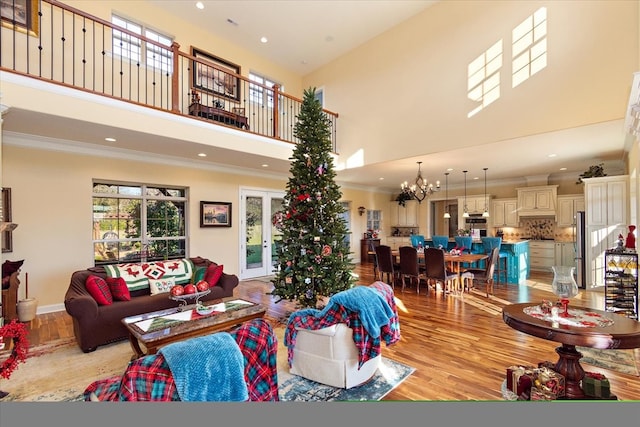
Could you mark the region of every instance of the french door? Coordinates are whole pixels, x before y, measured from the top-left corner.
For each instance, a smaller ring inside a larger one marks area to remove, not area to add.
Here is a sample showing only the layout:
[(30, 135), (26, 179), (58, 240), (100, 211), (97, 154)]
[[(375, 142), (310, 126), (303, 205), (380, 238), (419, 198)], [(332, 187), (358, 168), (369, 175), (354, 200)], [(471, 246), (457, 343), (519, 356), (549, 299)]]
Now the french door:
[(241, 188), (240, 193), (241, 197), (240, 208), (240, 279), (243, 280), (258, 277), (268, 276), (274, 273), (275, 258), (276, 254), (275, 247), (281, 235), (272, 224), (272, 218), (276, 212), (282, 211), (285, 193), (277, 191)]

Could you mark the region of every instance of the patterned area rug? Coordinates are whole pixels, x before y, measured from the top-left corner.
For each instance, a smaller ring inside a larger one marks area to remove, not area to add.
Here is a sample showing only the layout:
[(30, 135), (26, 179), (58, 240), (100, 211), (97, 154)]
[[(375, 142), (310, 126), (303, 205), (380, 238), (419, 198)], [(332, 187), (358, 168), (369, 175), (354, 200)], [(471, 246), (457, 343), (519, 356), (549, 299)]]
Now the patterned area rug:
[[(580, 365), (588, 365), (613, 370), (631, 375), (640, 376), (636, 354), (639, 350), (603, 350), (584, 347), (575, 347), (583, 356), (580, 360)], [(586, 371), (589, 367), (583, 366)]]
[(308, 380), (296, 375), (292, 375), (287, 372), (279, 371), (278, 375), (279, 387), (279, 396), (282, 401), (375, 401), (380, 400), (416, 370), (401, 363), (382, 357), (381, 366), (371, 379), (362, 385), (346, 389), (337, 388)]

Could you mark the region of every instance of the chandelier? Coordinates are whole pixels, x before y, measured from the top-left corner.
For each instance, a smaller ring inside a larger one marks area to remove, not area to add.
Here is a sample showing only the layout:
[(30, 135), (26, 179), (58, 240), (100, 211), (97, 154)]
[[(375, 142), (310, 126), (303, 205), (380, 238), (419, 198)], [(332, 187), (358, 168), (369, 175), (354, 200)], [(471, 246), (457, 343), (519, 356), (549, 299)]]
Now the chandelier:
[(410, 198), (416, 199), (419, 203), (428, 196), (440, 190), (440, 181), (436, 181), (435, 185), (431, 183), (425, 178), (422, 177), (421, 172), (421, 161), (418, 161), (418, 173), (413, 185), (409, 186), (407, 181), (401, 184), (401, 194)]

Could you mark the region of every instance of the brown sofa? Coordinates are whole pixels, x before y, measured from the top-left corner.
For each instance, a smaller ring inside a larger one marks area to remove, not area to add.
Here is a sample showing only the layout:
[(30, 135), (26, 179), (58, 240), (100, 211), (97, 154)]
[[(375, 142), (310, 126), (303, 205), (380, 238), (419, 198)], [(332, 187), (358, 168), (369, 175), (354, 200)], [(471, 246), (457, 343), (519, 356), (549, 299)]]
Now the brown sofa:
[[(72, 274), (69, 287), (65, 295), (64, 302), (67, 313), (73, 318), (74, 333), (78, 344), (83, 352), (92, 352), (99, 346), (128, 338), (128, 332), (120, 320), (126, 317), (153, 311), (176, 307), (178, 303), (168, 297), (167, 293), (151, 295), (149, 289), (131, 292), (131, 301), (114, 301), (109, 305), (99, 305), (86, 288), (85, 284), (88, 276), (95, 275), (103, 278), (107, 276), (104, 267), (92, 267), (88, 269), (77, 271)], [(208, 301), (233, 296), (233, 291), (239, 282), (238, 276), (223, 273), (217, 284), (210, 288), (211, 292), (199, 300)], [(191, 259), (195, 268), (202, 267), (207, 267), (213, 262), (204, 258), (196, 257)]]

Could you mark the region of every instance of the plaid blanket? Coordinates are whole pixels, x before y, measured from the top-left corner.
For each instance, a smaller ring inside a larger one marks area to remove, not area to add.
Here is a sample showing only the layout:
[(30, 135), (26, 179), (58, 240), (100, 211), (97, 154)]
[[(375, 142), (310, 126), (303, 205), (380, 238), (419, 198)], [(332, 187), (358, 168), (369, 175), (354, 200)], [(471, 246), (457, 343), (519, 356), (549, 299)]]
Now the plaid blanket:
[[(100, 401), (176, 401), (180, 400), (172, 374), (167, 363), (162, 354), (156, 354), (143, 357), (131, 362), (122, 376), (116, 376), (93, 382), (84, 390), (84, 401), (90, 401), (93, 392)], [(264, 319), (255, 319), (242, 325), (229, 333), (236, 341), (244, 358), (244, 374), (248, 389), (249, 401), (278, 401), (277, 362), (277, 339), (270, 325)]]
[(304, 329), (316, 330), (328, 327), (342, 322), (353, 329), (353, 339), (358, 351), (359, 368), (369, 360), (378, 356), (381, 351), (381, 343), (383, 339), (387, 346), (396, 343), (400, 338), (400, 328), (397, 310), (392, 287), (380, 280), (368, 286), (380, 293), (389, 305), (392, 313), (387, 323), (381, 327), (379, 336), (375, 337), (367, 333), (358, 313), (330, 300), (328, 305), (322, 311), (314, 309), (304, 309), (291, 314), (286, 327), (284, 344), (288, 349), (288, 362), (291, 367), (296, 339), (297, 329)]

